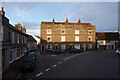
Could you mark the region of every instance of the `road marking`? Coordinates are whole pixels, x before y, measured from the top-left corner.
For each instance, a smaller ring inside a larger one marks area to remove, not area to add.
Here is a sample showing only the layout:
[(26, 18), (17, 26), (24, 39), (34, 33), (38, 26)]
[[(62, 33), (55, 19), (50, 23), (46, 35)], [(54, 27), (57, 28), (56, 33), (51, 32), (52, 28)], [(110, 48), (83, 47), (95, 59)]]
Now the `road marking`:
[(54, 67), (58, 66), (56, 65), (56, 64), (52, 66)]
[(67, 59), (69, 58), (64, 58)]
[(66, 59), (63, 60), (66, 61)]
[(44, 71), (49, 71), (51, 69), (49, 68)]
[(57, 63), (59, 64), (63, 63), (61, 62)]
[(43, 72), (39, 73), (37, 76), (36, 74), (37, 77), (43, 74)]

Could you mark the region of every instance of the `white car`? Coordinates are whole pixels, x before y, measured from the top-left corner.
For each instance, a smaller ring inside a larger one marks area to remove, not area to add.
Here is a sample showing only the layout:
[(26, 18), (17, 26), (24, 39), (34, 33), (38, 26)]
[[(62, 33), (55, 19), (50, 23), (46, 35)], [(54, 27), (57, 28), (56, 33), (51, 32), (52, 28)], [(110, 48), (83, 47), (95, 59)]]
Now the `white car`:
[(117, 51), (116, 49), (116, 54), (120, 54), (120, 49), (118, 49)]

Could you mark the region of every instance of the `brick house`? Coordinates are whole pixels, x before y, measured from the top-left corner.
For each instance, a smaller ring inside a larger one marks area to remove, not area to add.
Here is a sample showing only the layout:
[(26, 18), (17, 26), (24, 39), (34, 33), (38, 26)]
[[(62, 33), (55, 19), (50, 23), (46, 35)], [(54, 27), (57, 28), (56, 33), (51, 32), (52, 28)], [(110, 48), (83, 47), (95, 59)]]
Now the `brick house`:
[(95, 26), (90, 24), (91, 23), (81, 23), (80, 19), (79, 18), (78, 23), (70, 23), (69, 24), (68, 19), (67, 17), (65, 22), (55, 22), (55, 21), (54, 17), (52, 22), (41, 22), (41, 52), (48, 51), (54, 49), (62, 49), (69, 50), (71, 48), (76, 48), (85, 50), (90, 49), (95, 49), (96, 45), (96, 41), (95, 39), (96, 35)]
[(97, 43), (97, 46), (98, 50), (109, 50), (118, 49), (119, 47), (119, 33), (117, 32), (96, 32), (96, 36), (97, 40), (96, 39)]
[(2, 72), (3, 70), (2, 74), (3, 73), (17, 61), (21, 58), (23, 57), (27, 50), (27, 37), (28, 37), (26, 33), (26, 29), (24, 27), (24, 30), (20, 24), (19, 24), (18, 28), (16, 28), (12, 25), (9, 23), (9, 19), (6, 17), (5, 16), (5, 12), (3, 10), (3, 6), (2, 9), (0, 12), (1, 19), (0, 22), (1, 22), (0, 25), (0, 45), (2, 45), (1, 49), (0, 47), (2, 54)]

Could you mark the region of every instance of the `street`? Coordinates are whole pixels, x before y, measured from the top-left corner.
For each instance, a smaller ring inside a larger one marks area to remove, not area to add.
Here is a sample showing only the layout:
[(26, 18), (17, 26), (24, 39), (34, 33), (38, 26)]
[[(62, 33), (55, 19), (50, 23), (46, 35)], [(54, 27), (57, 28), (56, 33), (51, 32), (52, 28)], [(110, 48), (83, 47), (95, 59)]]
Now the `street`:
[(120, 56), (119, 56), (115, 54), (115, 51), (87, 51), (85, 52), (72, 54), (68, 53), (64, 54), (54, 54), (37, 53), (36, 64), (35, 72), (20, 73), (18, 76), (18, 78), (38, 79), (39, 78), (118, 78), (118, 59)]

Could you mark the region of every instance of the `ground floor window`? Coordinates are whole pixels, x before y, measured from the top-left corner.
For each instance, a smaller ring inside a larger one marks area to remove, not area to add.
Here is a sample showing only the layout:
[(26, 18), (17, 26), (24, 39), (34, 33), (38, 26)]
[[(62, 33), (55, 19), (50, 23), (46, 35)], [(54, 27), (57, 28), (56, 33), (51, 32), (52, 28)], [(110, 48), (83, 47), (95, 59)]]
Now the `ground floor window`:
[(79, 49), (80, 49), (80, 44), (75, 44), (74, 48)]
[(47, 45), (47, 49), (50, 50), (52, 49), (52, 45)]
[(73, 48), (73, 45), (71, 44), (68, 46), (71, 48)]
[(58, 44), (55, 44), (55, 49), (58, 49)]
[(92, 44), (89, 44), (89, 47), (87, 48), (92, 49)]
[(61, 45), (61, 49), (65, 49), (65, 45), (63, 45), (65, 44)]
[(13, 61), (13, 50), (10, 50), (10, 58), (9, 56), (10, 62)]

